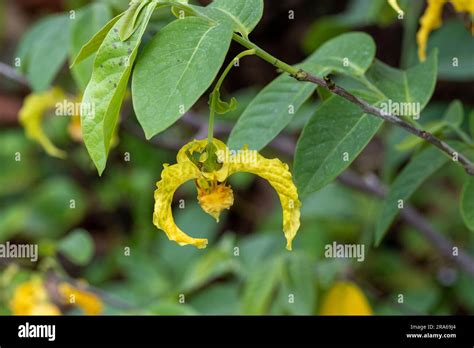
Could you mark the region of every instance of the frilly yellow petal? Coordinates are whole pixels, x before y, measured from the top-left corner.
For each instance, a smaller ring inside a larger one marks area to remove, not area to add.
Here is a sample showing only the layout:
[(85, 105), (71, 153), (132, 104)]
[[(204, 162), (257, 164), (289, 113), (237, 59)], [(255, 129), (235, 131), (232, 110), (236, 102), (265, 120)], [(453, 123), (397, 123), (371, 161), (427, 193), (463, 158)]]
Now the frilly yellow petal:
[(399, 6), (397, 2), (397, 0), (388, 0), (389, 5), (398, 13), (402, 15), (404, 15), (404, 13), (403, 11)]
[(365, 296), (358, 286), (350, 282), (340, 282), (335, 284), (330, 288), (323, 301), (320, 312), (321, 315), (372, 315), (373, 313), (371, 308)]
[(13, 315), (60, 315), (60, 311), (55, 305), (50, 302), (48, 295), (43, 282), (41, 278), (35, 277), (30, 280), (21, 284), (15, 288), (14, 293), (9, 305)]
[(63, 100), (65, 96), (61, 89), (57, 88), (52, 89), (43, 93), (33, 94), (26, 97), (23, 105), (19, 113), (19, 119), (25, 130), (27, 137), (38, 142), (49, 155), (60, 158), (66, 158), (66, 153), (55, 146), (46, 135), (43, 130), (41, 124), (45, 112)]
[[(234, 161), (230, 160), (229, 167), (229, 175), (238, 172), (246, 172), (255, 174), (268, 181), (273, 188), (277, 191), (283, 210), (283, 229), (287, 242), (286, 249), (292, 250), (292, 242), (300, 226), (300, 209), (301, 203), (298, 198), (297, 189), (292, 180), (292, 176), (286, 164), (277, 159), (267, 159), (255, 152), (254, 154), (244, 155), (240, 157), (249, 159), (246, 161)], [(245, 149), (240, 151), (247, 151)]]
[(161, 175), (161, 179), (157, 184), (157, 189), (154, 194), (155, 202), (153, 218), (153, 222), (157, 227), (165, 232), (169, 239), (175, 241), (181, 245), (193, 245), (199, 248), (205, 248), (207, 244), (207, 239), (198, 239), (190, 237), (177, 227), (173, 219), (171, 207), (173, 196), (178, 187), (188, 180), (197, 179), (200, 175), (198, 168), (192, 162), (181, 157), (180, 163), (165, 167)]
[(426, 58), (426, 49), (429, 36), (432, 30), (439, 28), (442, 24), (442, 13), (443, 7), (447, 0), (428, 0), (428, 4), (426, 9), (424, 13), (420, 19), (420, 27), (417, 33), (418, 53), (420, 61), (424, 61)]

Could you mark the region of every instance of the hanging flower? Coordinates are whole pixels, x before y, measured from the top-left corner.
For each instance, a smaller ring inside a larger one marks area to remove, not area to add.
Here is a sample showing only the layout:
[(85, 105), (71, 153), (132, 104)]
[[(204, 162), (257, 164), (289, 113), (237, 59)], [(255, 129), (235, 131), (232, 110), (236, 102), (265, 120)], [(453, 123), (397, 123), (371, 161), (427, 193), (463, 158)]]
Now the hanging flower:
[(277, 191), (283, 210), (283, 229), (287, 242), (286, 249), (291, 250), (293, 240), (300, 225), (300, 203), (297, 192), (287, 165), (277, 159), (267, 159), (256, 152), (245, 148), (237, 152), (229, 150), (224, 143), (215, 138), (210, 145), (207, 140), (193, 141), (184, 146), (177, 155), (177, 163), (173, 165), (165, 165), (163, 170), (154, 195), (155, 203), (153, 218), (153, 222), (157, 227), (165, 232), (169, 239), (175, 241), (181, 245), (191, 245), (204, 249), (208, 243), (207, 239), (193, 238), (189, 236), (177, 227), (173, 219), (171, 207), (173, 196), (178, 187), (190, 180), (194, 180), (197, 188), (198, 201), (203, 210), (212, 216), (218, 221), (221, 212), (231, 207), (234, 201), (232, 189), (226, 182), (227, 178), (233, 174), (239, 172), (253, 173), (268, 181), (271, 186)]
[(358, 286), (350, 282), (338, 282), (330, 288), (322, 304), (320, 314), (323, 315), (373, 315), (372, 310), (365, 296)]
[(55, 146), (47, 136), (42, 127), (42, 121), (46, 111), (53, 108), (56, 104), (62, 102), (66, 96), (60, 88), (56, 87), (44, 92), (31, 94), (25, 98), (23, 105), (19, 113), (19, 118), (20, 122), (24, 128), (28, 138), (39, 143), (50, 156), (61, 158), (66, 158), (66, 153)]
[(43, 282), (40, 278), (34, 277), (29, 281), (22, 283), (15, 289), (13, 297), (10, 303), (10, 308), (13, 315), (61, 315), (59, 308), (51, 302)]

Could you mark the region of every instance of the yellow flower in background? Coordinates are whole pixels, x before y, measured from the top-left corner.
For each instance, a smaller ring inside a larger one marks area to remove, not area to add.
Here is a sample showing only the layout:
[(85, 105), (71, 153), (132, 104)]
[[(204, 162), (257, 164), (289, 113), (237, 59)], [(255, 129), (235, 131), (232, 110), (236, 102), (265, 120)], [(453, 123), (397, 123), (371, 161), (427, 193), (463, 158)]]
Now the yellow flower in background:
[[(441, 27), (442, 23), (442, 14), (444, 3), (450, 2), (453, 6), (456, 12), (466, 12), (472, 15), (474, 14), (474, 0), (428, 0), (428, 4), (424, 13), (420, 19), (420, 28), (417, 33), (418, 53), (419, 59), (423, 62), (426, 58), (426, 49), (429, 36), (434, 29)], [(471, 30), (474, 35), (474, 27), (471, 23)]]
[(348, 282), (338, 282), (331, 287), (326, 295), (321, 307), (320, 314), (323, 315), (371, 315), (373, 314), (371, 307), (362, 291), (354, 283)]
[(43, 282), (40, 278), (33, 278), (31, 280), (21, 284), (15, 289), (13, 297), (10, 303), (10, 308), (13, 315), (61, 315), (59, 308), (50, 302), (49, 297)]
[(24, 128), (28, 138), (37, 142), (41, 145), (48, 154), (54, 157), (62, 158), (66, 158), (66, 153), (55, 146), (46, 135), (42, 127), (41, 123), (46, 111), (53, 108), (58, 103), (62, 102), (65, 98), (64, 92), (59, 88), (55, 87), (48, 91), (41, 93), (37, 93), (31, 94), (25, 98), (23, 105), (19, 113), (19, 118), (20, 122)]
[(90, 292), (85, 291), (78, 288), (74, 287), (68, 283), (61, 283), (58, 287), (58, 291), (62, 298), (65, 304), (69, 304), (75, 306), (79, 308), (87, 315), (98, 315), (102, 313), (103, 308), (103, 304), (100, 298), (96, 295)]
[(204, 249), (208, 243), (207, 239), (193, 238), (189, 236), (177, 227), (173, 219), (171, 207), (173, 196), (178, 187), (190, 180), (195, 180), (198, 193), (198, 201), (203, 210), (212, 216), (218, 221), (220, 213), (233, 205), (233, 191), (226, 183), (227, 178), (236, 172), (245, 172), (255, 174), (268, 181), (271, 186), (277, 191), (283, 210), (283, 229), (287, 242), (286, 249), (291, 250), (293, 240), (300, 226), (300, 203), (297, 192), (287, 165), (277, 159), (266, 159), (255, 151), (251, 151), (245, 148), (239, 151), (230, 151), (222, 141), (214, 139), (211, 145), (207, 140), (193, 141), (184, 146), (177, 155), (177, 163), (173, 165), (165, 165), (163, 170), (154, 195), (155, 203), (153, 218), (153, 222), (157, 227), (165, 232), (169, 239), (175, 241), (181, 245), (191, 245)]

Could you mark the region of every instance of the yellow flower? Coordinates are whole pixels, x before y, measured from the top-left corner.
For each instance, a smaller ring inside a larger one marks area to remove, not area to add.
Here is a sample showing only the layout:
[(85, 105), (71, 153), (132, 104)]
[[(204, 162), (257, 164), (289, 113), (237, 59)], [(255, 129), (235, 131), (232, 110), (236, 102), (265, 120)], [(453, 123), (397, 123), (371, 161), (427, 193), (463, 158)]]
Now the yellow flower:
[(403, 10), (400, 8), (397, 2), (397, 0), (388, 0), (389, 5), (398, 13), (403, 16), (404, 14)]
[(21, 284), (15, 289), (13, 297), (10, 303), (10, 308), (13, 315), (60, 315), (60, 309), (50, 302), (50, 301), (42, 280), (38, 278), (33, 278), (31, 280)]
[[(423, 62), (426, 58), (426, 49), (429, 36), (432, 30), (439, 28), (442, 24), (442, 10), (445, 3), (450, 2), (453, 6), (456, 12), (466, 12), (472, 15), (474, 14), (474, 0), (428, 0), (428, 4), (426, 9), (420, 20), (420, 28), (417, 33), (418, 52), (419, 58)], [(471, 25), (472, 30), (474, 35), (474, 26)]]
[(24, 103), (19, 113), (19, 119), (25, 130), (27, 137), (39, 143), (49, 155), (60, 158), (66, 157), (66, 153), (55, 146), (45, 134), (41, 125), (42, 120), (46, 111), (54, 107), (58, 103), (64, 100), (65, 95), (61, 89), (57, 87), (45, 92), (36, 94), (37, 93), (31, 94), (25, 98)]
[(291, 250), (293, 240), (300, 225), (300, 203), (297, 192), (287, 165), (283, 163), (278, 159), (267, 159), (256, 152), (245, 148), (237, 152), (229, 150), (224, 143), (215, 138), (210, 146), (207, 140), (194, 141), (187, 144), (179, 152), (177, 156), (177, 163), (173, 165), (165, 165), (163, 170), (154, 195), (155, 203), (153, 218), (153, 222), (157, 227), (165, 232), (169, 239), (175, 241), (181, 245), (191, 245), (201, 248), (205, 248), (207, 244), (207, 239), (193, 238), (189, 236), (177, 227), (173, 219), (171, 207), (173, 196), (178, 187), (190, 180), (195, 180), (198, 192), (198, 201), (204, 211), (218, 220), (220, 213), (225, 209), (229, 209), (234, 202), (232, 190), (226, 183), (227, 178), (233, 174), (239, 172), (253, 173), (268, 181), (271, 186), (277, 191), (283, 210), (283, 229), (287, 242), (287, 249)]
[(338, 282), (331, 287), (326, 295), (325, 299), (323, 301), (320, 312), (321, 315), (373, 315), (372, 310), (363, 292), (354, 284), (350, 282)]
[(61, 283), (58, 287), (58, 291), (61, 296), (65, 304), (71, 304), (80, 308), (87, 315), (100, 315), (103, 309), (103, 304), (100, 298), (94, 294), (74, 287), (67, 283)]

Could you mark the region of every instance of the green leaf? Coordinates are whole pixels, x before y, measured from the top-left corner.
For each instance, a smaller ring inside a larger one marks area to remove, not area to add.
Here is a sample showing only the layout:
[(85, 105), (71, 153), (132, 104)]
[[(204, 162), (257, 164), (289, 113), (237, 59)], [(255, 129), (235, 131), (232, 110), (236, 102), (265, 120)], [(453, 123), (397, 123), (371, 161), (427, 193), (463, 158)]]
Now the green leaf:
[(117, 22), (122, 17), (124, 13), (121, 13), (112, 19), (101, 28), (84, 46), (82, 46), (79, 52), (73, 62), (69, 67), (72, 68), (86, 59), (96, 52), (97, 52), (106, 37)]
[[(75, 20), (72, 21), (70, 33), (70, 58), (71, 60), (78, 55), (85, 43), (105, 24), (110, 20), (112, 14), (108, 6), (100, 3), (96, 3), (87, 6), (78, 11), (77, 12)], [(91, 57), (72, 68), (72, 74), (81, 90), (85, 89), (92, 75), (93, 63), (93, 58)]]
[(362, 151), (379, 129), (383, 122), (381, 119), (363, 113), (358, 106), (338, 96), (333, 96), (319, 107), (304, 128), (298, 143), (295, 156), (295, 178), (299, 193), (303, 196), (311, 192), (319, 190), (334, 180)]
[[(247, 144), (251, 149), (260, 150), (278, 135), (291, 121), (297, 111), (314, 92), (317, 86), (310, 83), (298, 81), (285, 74), (280, 76), (262, 90), (247, 108), (238, 121), (231, 133), (228, 142), (229, 148), (238, 149)], [(363, 33), (347, 33), (339, 36), (327, 42), (317, 51), (299, 66), (318, 76), (322, 76), (332, 71), (348, 75), (362, 75), (370, 65), (375, 54), (375, 45), (371, 37)]]
[(469, 122), (470, 134), (473, 139), (474, 137), (474, 110), (472, 110), (469, 115)]
[(126, 90), (127, 85), (135, 58), (143, 35), (156, 4), (152, 2), (147, 7), (144, 13), (141, 26), (126, 42), (122, 42), (118, 34), (118, 29), (122, 24), (123, 18), (119, 20), (105, 38), (94, 61), (94, 67), (92, 77), (84, 93), (82, 104), (88, 106), (93, 110), (93, 114), (81, 113), (81, 122), (84, 141), (90, 156), (101, 175), (105, 167), (114, 129), (117, 125), (119, 112)]
[(20, 70), (25, 73), (28, 80), (35, 92), (43, 91), (49, 88), (56, 75), (67, 58), (67, 47), (69, 47), (69, 28), (70, 20), (67, 15), (54, 15), (45, 18), (36, 24), (25, 36), (24, 43), (19, 46), (17, 55), (21, 60), (21, 66)]
[(160, 31), (145, 48), (138, 61), (133, 75), (132, 84), (133, 105), (139, 121), (148, 139), (169, 127), (189, 109), (209, 87), (216, 76), (223, 62), (231, 41), (232, 29), (230, 23), (226, 22), (219, 24), (212, 23), (204, 19), (193, 17), (188, 17), (174, 21)]
[(474, 231), (474, 177), (468, 177), (465, 184), (462, 192), (461, 201), (461, 213), (464, 220), (465, 224), (469, 229), (469, 230)]
[(124, 18), (119, 29), (119, 36), (122, 41), (126, 41), (137, 29), (140, 24), (140, 21), (137, 21), (142, 10), (150, 2), (147, 0), (145, 1), (137, 2), (133, 2), (129, 8), (124, 14)]
[(236, 110), (238, 105), (237, 101), (238, 100), (234, 97), (231, 98), (230, 102), (223, 101), (221, 98), (220, 93), (217, 89), (211, 93), (209, 104), (210, 106), (212, 102), (212, 98), (216, 98), (215, 103), (215, 112), (218, 114), (225, 114), (229, 112), (234, 111)]
[(462, 104), (459, 100), (455, 100), (450, 103), (450, 104), (445, 114), (445, 119), (447, 123), (456, 128), (458, 128), (462, 125), (464, 118), (464, 112)]
[[(303, 195), (320, 189), (335, 179), (361, 152), (376, 133), (382, 124), (382, 120), (374, 116), (366, 114), (353, 104), (338, 96), (334, 96), (323, 103), (306, 125), (297, 145), (295, 159), (295, 177), (299, 193)], [(401, 71), (390, 67), (380, 62), (376, 62), (367, 72), (366, 88), (370, 90), (375, 104), (380, 106), (383, 101), (391, 100), (399, 103), (408, 101), (419, 103), (420, 111), (427, 103), (432, 94), (436, 80), (436, 55), (432, 54), (425, 62), (405, 71)]]
[(440, 29), (433, 32), (429, 39), (428, 48), (428, 52), (433, 48), (438, 48), (440, 53), (439, 60), (439, 78), (443, 80), (460, 81), (471, 81), (474, 77), (474, 51), (471, 44), (472, 36), (469, 29), (466, 28), (462, 20), (454, 18), (445, 22)]
[[(445, 112), (445, 116), (444, 119), (434, 121), (426, 125), (424, 129), (429, 132), (436, 135), (442, 131), (448, 126), (457, 129), (461, 126), (464, 117), (462, 105), (460, 101), (456, 100), (451, 102), (448, 108)], [(406, 151), (412, 149), (423, 142), (422, 138), (409, 134), (403, 141), (396, 145), (396, 149), (400, 151)]]
[(244, 286), (242, 304), (242, 314), (247, 315), (261, 315), (267, 313), (273, 296), (273, 293), (278, 284), (282, 269), (282, 262), (281, 258), (273, 258), (262, 264), (256, 264), (249, 275)]
[(263, 0), (214, 0), (210, 5), (204, 8), (192, 6), (192, 8), (203, 14), (208, 16), (213, 19), (218, 19), (222, 15), (226, 18), (232, 21), (234, 30), (242, 35), (242, 36), (247, 38), (248, 36), (256, 26), (262, 18), (264, 5)]
[(404, 208), (408, 204), (408, 200), (416, 190), (420, 187), (423, 182), (442, 167), (447, 162), (449, 158), (441, 153), (437, 148), (432, 147), (428, 147), (417, 155), (413, 157), (409, 163), (397, 177), (391, 186), (390, 191), (384, 202), (380, 215), (378, 219), (375, 234), (375, 244), (379, 245), (386, 232), (400, 211), (399, 204), (403, 204)]
[[(400, 151), (407, 151), (412, 149), (423, 142), (423, 139), (417, 136), (410, 134), (403, 139), (400, 143), (395, 146), (396, 149)], [(430, 133), (436, 134), (442, 131), (447, 125), (446, 120), (437, 120), (427, 124), (423, 129)]]
[[(294, 253), (296, 254), (287, 255), (284, 267), (283, 289), (283, 299), (286, 311), (292, 315), (310, 315), (315, 313), (316, 307), (316, 285), (314, 281), (315, 277), (311, 260), (303, 254)], [(293, 302), (289, 302), (289, 294), (293, 295)]]
[(82, 229), (76, 229), (59, 241), (57, 250), (59, 251), (71, 261), (76, 264), (81, 266), (85, 265), (92, 259), (94, 252), (94, 243), (91, 237), (87, 231)]

